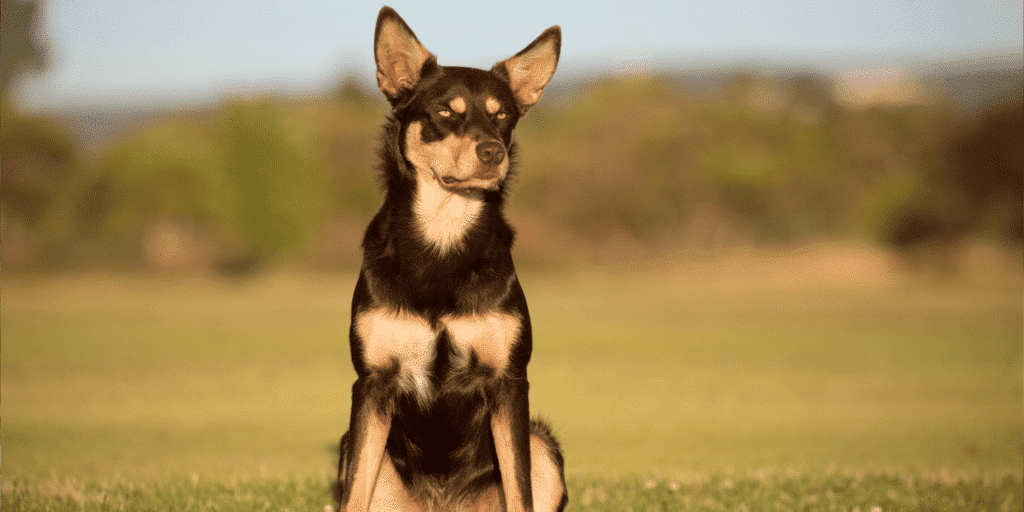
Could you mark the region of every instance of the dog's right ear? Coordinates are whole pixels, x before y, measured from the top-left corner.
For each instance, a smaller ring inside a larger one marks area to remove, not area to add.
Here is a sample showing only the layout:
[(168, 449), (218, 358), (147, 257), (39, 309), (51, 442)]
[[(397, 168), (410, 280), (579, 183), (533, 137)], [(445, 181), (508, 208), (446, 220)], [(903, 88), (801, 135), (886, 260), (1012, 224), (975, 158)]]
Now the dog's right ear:
[(561, 31), (559, 26), (553, 26), (546, 30), (523, 50), (512, 57), (495, 65), (491, 71), (508, 81), (516, 97), (520, 115), (524, 115), (540, 98), (544, 88), (552, 77), (556, 69), (559, 57), (561, 44)]
[(420, 79), (424, 64), (435, 58), (420, 42), (412, 31), (396, 11), (386, 6), (381, 9), (376, 24), (374, 42), (374, 52), (377, 69), (377, 79), (379, 88), (393, 105), (399, 102), (416, 84)]

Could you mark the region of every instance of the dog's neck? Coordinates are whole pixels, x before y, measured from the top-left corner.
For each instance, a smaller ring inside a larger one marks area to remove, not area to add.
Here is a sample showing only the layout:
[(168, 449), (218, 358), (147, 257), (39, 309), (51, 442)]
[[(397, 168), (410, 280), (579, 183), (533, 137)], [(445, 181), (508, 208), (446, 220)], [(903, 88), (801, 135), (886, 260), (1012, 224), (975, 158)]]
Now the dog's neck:
[(424, 241), (442, 254), (462, 248), (466, 235), (481, 215), (484, 204), (484, 191), (473, 190), (456, 192), (443, 187), (430, 170), (416, 169), (416, 189), (413, 208), (416, 226)]

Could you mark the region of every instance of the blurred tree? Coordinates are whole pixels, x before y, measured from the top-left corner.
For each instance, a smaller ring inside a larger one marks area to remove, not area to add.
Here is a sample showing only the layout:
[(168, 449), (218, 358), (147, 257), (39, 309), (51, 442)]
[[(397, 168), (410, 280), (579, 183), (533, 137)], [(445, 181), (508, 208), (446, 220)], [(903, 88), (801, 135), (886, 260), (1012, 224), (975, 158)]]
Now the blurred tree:
[(74, 154), (73, 143), (65, 133), (51, 121), (21, 116), (12, 110), (9, 103), (5, 102), (0, 105), (2, 112), (0, 122), (0, 163), (2, 167), (0, 174), (0, 198), (7, 213), (31, 225), (40, 220), (54, 195), (70, 175)]
[[(639, 248), (716, 247), (752, 243), (786, 244), (828, 237), (874, 234), (893, 242), (969, 224), (954, 212), (989, 209), (970, 226), (990, 233), (1007, 224), (1006, 239), (1020, 240), (1020, 147), (1015, 114), (1002, 124), (948, 131), (961, 113), (950, 102), (854, 107), (838, 102), (831, 81), (818, 77), (740, 73), (694, 79), (664, 76), (599, 78), (538, 107), (516, 133), (521, 145), (512, 207), (558, 238), (582, 244), (579, 254), (598, 254), (617, 243)], [(7, 234), (12, 218), (45, 239), (65, 239), (64, 247), (82, 247), (81, 239), (93, 237), (108, 255), (174, 263), (197, 257), (231, 272), (244, 272), (265, 260), (298, 250), (324, 263), (340, 259), (358, 260), (358, 238), (381, 198), (374, 171), (377, 132), (387, 108), (380, 97), (349, 76), (324, 97), (300, 99), (260, 98), (230, 100), (214, 110), (164, 117), (116, 142), (90, 167), (78, 169), (73, 145), (51, 121), (22, 119), (5, 104), (3, 122), (4, 251), (13, 246)], [(552, 250), (536, 243), (539, 259), (551, 256)], [(894, 211), (908, 213), (902, 224), (892, 222)], [(196, 254), (203, 243), (208, 254)]]
[(353, 75), (349, 74), (342, 78), (331, 94), (338, 103), (357, 106), (366, 106), (373, 103), (370, 93), (362, 86), (357, 78)]
[(240, 235), (252, 257), (262, 258), (275, 256), (287, 250), (300, 248), (322, 224), (325, 202), (323, 181), (324, 173), (320, 152), (317, 148), (303, 147), (301, 134), (287, 128), (278, 105), (270, 101), (235, 102), (227, 106), (218, 123), (218, 134), (225, 150), (226, 159), (224, 173), (231, 192), (229, 199), (232, 203), (230, 224)]
[(666, 77), (597, 80), (580, 89), (572, 102), (540, 107), (520, 130), (522, 167), (514, 207), (535, 209), (593, 243), (624, 234), (642, 244), (716, 246), (737, 243), (791, 243), (824, 237), (864, 235), (877, 224), (878, 213), (890, 207), (919, 175), (930, 172), (944, 158), (939, 152), (939, 130), (957, 115), (947, 104), (914, 105), (851, 109), (839, 103), (831, 80), (804, 74), (795, 76), (736, 73), (714, 78), (701, 77), (696, 81)]
[(223, 175), (226, 157), (212, 130), (195, 118), (181, 118), (166, 121), (144, 129), (116, 145), (97, 165), (88, 179), (81, 183), (77, 207), (70, 213), (77, 214), (83, 231), (94, 235), (114, 248), (116, 252), (134, 251), (142, 233), (151, 225), (168, 220), (189, 225), (211, 227), (229, 214), (224, 201), (228, 191)]
[(380, 196), (376, 170), (378, 143), (376, 137), (388, 109), (382, 95), (371, 93), (352, 76), (346, 76), (334, 91), (332, 101), (314, 105), (315, 111), (308, 114), (316, 117), (320, 128), (319, 134), (322, 138), (323, 155), (328, 174), (328, 202), (331, 216), (361, 216), (360, 222), (368, 221), (369, 216), (379, 207)]
[[(268, 260), (303, 247), (317, 229), (322, 228), (325, 205), (324, 169), (318, 138), (312, 135), (320, 128), (300, 114), (287, 115), (275, 100), (254, 99), (230, 102), (221, 109), (205, 116), (187, 116), (166, 120), (139, 131), (114, 147), (99, 163), (89, 179), (80, 184), (76, 211), (84, 230), (114, 249), (114, 255), (159, 266), (164, 261), (195, 267), (212, 264), (229, 273), (246, 273)], [(170, 241), (175, 243), (182, 254), (166, 254)]]
[(62, 194), (77, 168), (75, 144), (65, 130), (54, 121), (36, 116), (26, 116), (18, 112), (12, 102), (12, 89), (16, 82), (27, 73), (42, 70), (47, 62), (48, 51), (40, 34), (42, 18), (39, 4), (35, 1), (17, 0), (3, 0), (0, 5), (0, 130), (0, 232), (3, 260), (10, 268), (27, 265), (36, 265), (51, 259), (53, 248), (60, 244), (42, 224), (56, 197)]
[(0, 52), (2, 56), (0, 64), (0, 91), (5, 97), (12, 83), (21, 75), (26, 72), (40, 70), (46, 65), (48, 52), (41, 38), (39, 29), (41, 24), (40, 5), (35, 0), (1, 0), (0, 5)]
[[(914, 188), (895, 204), (882, 235), (882, 239), (904, 250), (929, 245), (948, 248), (965, 237), (981, 235), (1020, 247), (1024, 241), (1024, 131), (1024, 103), (1018, 100), (989, 109), (971, 121), (954, 126), (944, 138), (939, 154), (942, 158), (939, 164), (922, 172)], [(936, 251), (935, 255), (941, 257), (944, 251)]]

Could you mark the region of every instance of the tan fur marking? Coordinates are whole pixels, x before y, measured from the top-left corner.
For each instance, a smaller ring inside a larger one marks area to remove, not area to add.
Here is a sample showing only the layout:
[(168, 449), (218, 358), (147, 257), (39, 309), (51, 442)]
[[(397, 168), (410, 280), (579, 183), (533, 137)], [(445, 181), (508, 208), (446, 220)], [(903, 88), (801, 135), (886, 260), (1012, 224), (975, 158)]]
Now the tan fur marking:
[[(422, 143), (422, 126), (419, 122), (410, 124), (406, 137), (406, 156), (416, 169), (417, 177), (416, 202), (414, 206), (418, 226), (425, 239), (443, 253), (460, 247), (462, 238), (478, 217), (483, 205), (482, 197), (478, 192), (470, 190), (456, 192), (443, 186), (440, 182), (443, 177), (448, 176), (466, 180), (471, 177), (479, 164), (473, 141), (451, 135), (440, 141), (428, 144)], [(507, 172), (507, 163), (504, 168)]]
[(485, 109), (488, 114), (494, 114), (498, 112), (501, 108), (501, 103), (496, 99), (492, 97), (488, 97), (485, 102)]
[(460, 96), (452, 99), (449, 103), (449, 105), (454, 112), (459, 113), (465, 113), (467, 106), (466, 99)]
[[(461, 180), (471, 180), (474, 174), (484, 169), (476, 153), (477, 141), (468, 136), (459, 137), (451, 134), (441, 140), (428, 143), (422, 141), (422, 125), (419, 121), (409, 124), (406, 133), (406, 156), (418, 172), (433, 176), (439, 180), (445, 177), (452, 177)], [(506, 158), (499, 166), (502, 179), (507, 171), (508, 159)]]
[(513, 446), (510, 417), (507, 409), (503, 408), (493, 414), (491, 418), (491, 424), (498, 464), (508, 512), (521, 512), (525, 511), (515, 473), (515, 460)]
[(386, 367), (394, 358), (399, 361), (403, 384), (421, 400), (427, 399), (431, 393), (429, 375), (429, 368), (434, 356), (436, 334), (427, 320), (414, 314), (384, 309), (372, 309), (358, 314), (356, 318), (356, 329), (364, 345), (364, 360), (369, 367)]
[(519, 335), (521, 328), (521, 320), (519, 316), (502, 313), (492, 312), (488, 313), (456, 317), (447, 317), (442, 320), (451, 336), (454, 346), (467, 355), (470, 351), (475, 352), (481, 363), (488, 365), (500, 372), (508, 366), (511, 350)]
[(565, 491), (562, 484), (558, 469), (549, 452), (548, 446), (539, 436), (531, 435), (530, 442), (532, 491), (534, 510), (538, 512), (555, 512)]
[(365, 438), (360, 450), (356, 456), (356, 473), (354, 477), (351, 491), (344, 509), (351, 512), (368, 510), (377, 483), (385, 448), (391, 425), (391, 418), (381, 416), (375, 412), (371, 412), (364, 430)]

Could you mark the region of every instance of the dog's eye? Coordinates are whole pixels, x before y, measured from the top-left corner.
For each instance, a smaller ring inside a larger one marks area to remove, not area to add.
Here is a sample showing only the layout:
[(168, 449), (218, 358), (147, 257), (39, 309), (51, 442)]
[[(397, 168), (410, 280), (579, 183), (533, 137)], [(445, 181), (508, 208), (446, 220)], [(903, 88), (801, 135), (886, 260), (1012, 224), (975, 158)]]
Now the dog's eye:
[(508, 114), (504, 111), (500, 111), (496, 113), (496, 118), (500, 120), (502, 120), (506, 119)]
[(443, 117), (449, 117), (453, 114), (450, 110), (446, 109), (442, 109), (438, 111), (438, 115), (442, 116)]

